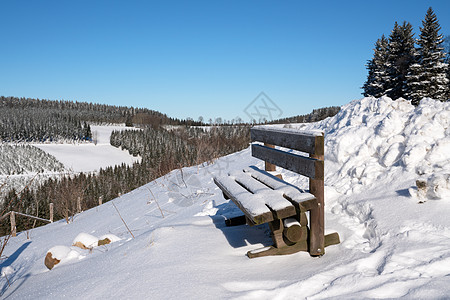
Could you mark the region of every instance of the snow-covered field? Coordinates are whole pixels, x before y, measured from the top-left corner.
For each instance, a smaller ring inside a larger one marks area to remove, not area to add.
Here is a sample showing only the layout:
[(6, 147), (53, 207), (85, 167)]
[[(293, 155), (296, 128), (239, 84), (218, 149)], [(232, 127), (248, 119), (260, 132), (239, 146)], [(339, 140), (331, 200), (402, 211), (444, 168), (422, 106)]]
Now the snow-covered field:
[(35, 144), (35, 146), (54, 156), (59, 161), (64, 164), (67, 169), (73, 172), (86, 172), (97, 171), (101, 168), (105, 168), (109, 166), (120, 165), (123, 163), (130, 165), (139, 160), (141, 158), (133, 157), (127, 152), (110, 145), (110, 135), (113, 130), (119, 130), (130, 129), (123, 126), (115, 125), (110, 125), (108, 126), (91, 126), (92, 133), (95, 139), (97, 139), (97, 143), (57, 144)]
[[(213, 164), (176, 170), (161, 178), (103, 205), (77, 215), (71, 224), (61, 221), (32, 230), (30, 240), (24, 232), (10, 240), (3, 254), (8, 257), (1, 262), (0, 291), (5, 299), (115, 298), (120, 299), (302, 299), (383, 298), (444, 299), (450, 296), (450, 178), (450, 104), (426, 100), (417, 109), (403, 101), (392, 101), (387, 98), (366, 98), (348, 103), (335, 117), (313, 124), (299, 124), (294, 127), (310, 130), (320, 129), (325, 132), (326, 168), (326, 231), (340, 233), (341, 244), (328, 247), (323, 257), (314, 258), (303, 252), (291, 255), (247, 259), (246, 251), (272, 244), (266, 225), (225, 227), (224, 218), (239, 214), (238, 207), (223, 198), (221, 192), (213, 183), (212, 176), (254, 164), (262, 168), (264, 164), (251, 156), (249, 149), (221, 158)], [(91, 241), (109, 234), (120, 239), (108, 245), (95, 247), (90, 251), (71, 246), (81, 233)], [(43, 264), (47, 251), (55, 246), (62, 262), (49, 271)], [(282, 171), (283, 178), (292, 183), (306, 186), (306, 181), (287, 171)], [(417, 190), (416, 183), (418, 179), (426, 183), (426, 189)], [(131, 230), (135, 238), (131, 236), (121, 217)]]

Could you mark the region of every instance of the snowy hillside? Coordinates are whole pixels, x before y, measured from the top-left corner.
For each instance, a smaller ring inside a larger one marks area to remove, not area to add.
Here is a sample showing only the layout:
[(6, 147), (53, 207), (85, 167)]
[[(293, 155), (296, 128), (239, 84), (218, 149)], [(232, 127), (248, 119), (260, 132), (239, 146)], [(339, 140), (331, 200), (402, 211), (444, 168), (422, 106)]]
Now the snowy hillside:
[[(224, 218), (241, 214), (236, 206), (223, 198), (221, 192), (213, 183), (211, 176), (255, 164), (263, 168), (263, 162), (251, 157), (249, 149), (221, 158), (211, 165), (194, 167), (177, 170), (121, 197), (75, 216), (71, 224), (61, 221), (32, 230), (30, 240), (24, 232), (10, 240), (3, 254), (7, 256), (1, 263), (0, 291), (6, 299), (114, 298), (135, 299), (275, 299), (414, 298), (441, 299), (449, 296), (450, 256), (450, 178), (450, 104), (426, 100), (416, 108), (404, 101), (392, 101), (387, 98), (365, 98), (348, 103), (336, 116), (318, 123), (293, 125), (303, 129), (319, 129), (325, 132), (326, 159), (325, 200), (326, 232), (340, 232), (341, 244), (328, 247), (323, 258), (314, 258), (303, 252), (285, 256), (248, 259), (244, 254), (249, 250), (272, 244), (266, 225), (251, 227), (245, 226), (225, 227)], [(95, 247), (91, 251), (70, 247), (80, 233), (90, 242), (107, 234), (120, 238), (111, 244)], [(47, 251), (56, 246), (62, 262), (49, 271), (43, 264)], [(307, 182), (293, 173), (282, 171), (283, 178), (292, 183), (305, 186)], [(426, 183), (419, 191), (416, 186), (416, 179)], [(128, 232), (125, 221), (135, 238)]]
[(96, 143), (80, 143), (70, 144), (66, 143), (62, 144), (36, 144), (35, 146), (54, 156), (67, 167), (66, 168), (74, 172), (86, 172), (97, 171), (101, 168), (104, 168), (110, 166), (119, 165), (123, 163), (131, 165), (140, 159), (132, 156), (127, 152), (110, 145), (110, 135), (113, 130), (133, 129), (134, 128), (116, 125), (111, 125), (107, 126), (91, 126), (92, 133)]

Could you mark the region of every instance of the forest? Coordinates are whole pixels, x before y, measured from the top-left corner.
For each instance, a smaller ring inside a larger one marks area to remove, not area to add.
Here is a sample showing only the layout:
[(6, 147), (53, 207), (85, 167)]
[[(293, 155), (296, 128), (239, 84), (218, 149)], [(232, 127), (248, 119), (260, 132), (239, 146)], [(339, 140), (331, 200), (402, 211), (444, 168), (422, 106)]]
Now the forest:
[(377, 97), (385, 95), (394, 100), (401, 98), (411, 100), (411, 104), (418, 105), (421, 99), (425, 97), (443, 101), (447, 101), (450, 97), (450, 35), (445, 38), (440, 32), (441, 28), (436, 15), (430, 6), (424, 18), (418, 39), (414, 39), (413, 26), (405, 20), (401, 26), (396, 21), (388, 39), (383, 35), (375, 42), (374, 54), (373, 58), (367, 62), (368, 75), (363, 87), (363, 95)]

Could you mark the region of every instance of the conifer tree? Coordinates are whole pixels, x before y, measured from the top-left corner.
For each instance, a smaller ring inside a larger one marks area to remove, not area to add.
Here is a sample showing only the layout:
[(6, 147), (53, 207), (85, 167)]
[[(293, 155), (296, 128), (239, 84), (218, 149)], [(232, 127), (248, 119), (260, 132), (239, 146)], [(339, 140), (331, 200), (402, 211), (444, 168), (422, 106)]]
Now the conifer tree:
[(364, 93), (362, 94), (366, 97), (371, 96), (376, 97), (380, 97), (385, 94), (386, 87), (386, 82), (388, 82), (387, 64), (388, 56), (388, 41), (383, 34), (382, 37), (375, 42), (374, 54), (373, 59), (368, 61), (367, 66), (368, 72), (368, 77), (363, 87)]
[(444, 40), (444, 51), (446, 54), (445, 63), (447, 63), (447, 78), (449, 79), (448, 83), (447, 94), (447, 101), (449, 101), (450, 99), (450, 35), (447, 35)]
[(387, 66), (389, 79), (386, 83), (386, 95), (395, 100), (405, 96), (407, 90), (406, 83), (406, 76), (410, 66), (414, 61), (415, 54), (414, 41), (412, 29), (412, 25), (408, 22), (404, 22), (400, 27), (396, 21), (394, 27), (389, 37), (389, 52)]
[(431, 7), (427, 11), (425, 19), (422, 23), (423, 27), (420, 28), (421, 33), (417, 42), (418, 45), (416, 63), (411, 66), (407, 77), (408, 83), (408, 96), (412, 101), (413, 104), (418, 105), (420, 101), (423, 97), (429, 97), (438, 100), (445, 101), (447, 98), (449, 79), (447, 77), (448, 65), (445, 61), (446, 54), (442, 46), (443, 40), (443, 36), (439, 34), (440, 26), (436, 16)]

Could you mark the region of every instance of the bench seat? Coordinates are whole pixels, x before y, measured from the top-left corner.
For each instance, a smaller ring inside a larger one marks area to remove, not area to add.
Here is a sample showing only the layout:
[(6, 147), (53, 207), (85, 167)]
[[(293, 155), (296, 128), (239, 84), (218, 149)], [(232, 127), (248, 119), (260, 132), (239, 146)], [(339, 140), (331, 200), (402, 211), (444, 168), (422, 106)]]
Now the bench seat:
[(242, 171), (232, 172), (228, 175), (216, 176), (213, 181), (220, 187), (226, 197), (232, 200), (244, 213), (252, 225), (257, 225), (270, 222), (276, 219), (284, 219), (307, 211), (317, 206), (316, 197), (309, 193), (302, 191), (295, 186), (291, 185), (267, 172), (260, 169), (254, 166), (250, 166)]

